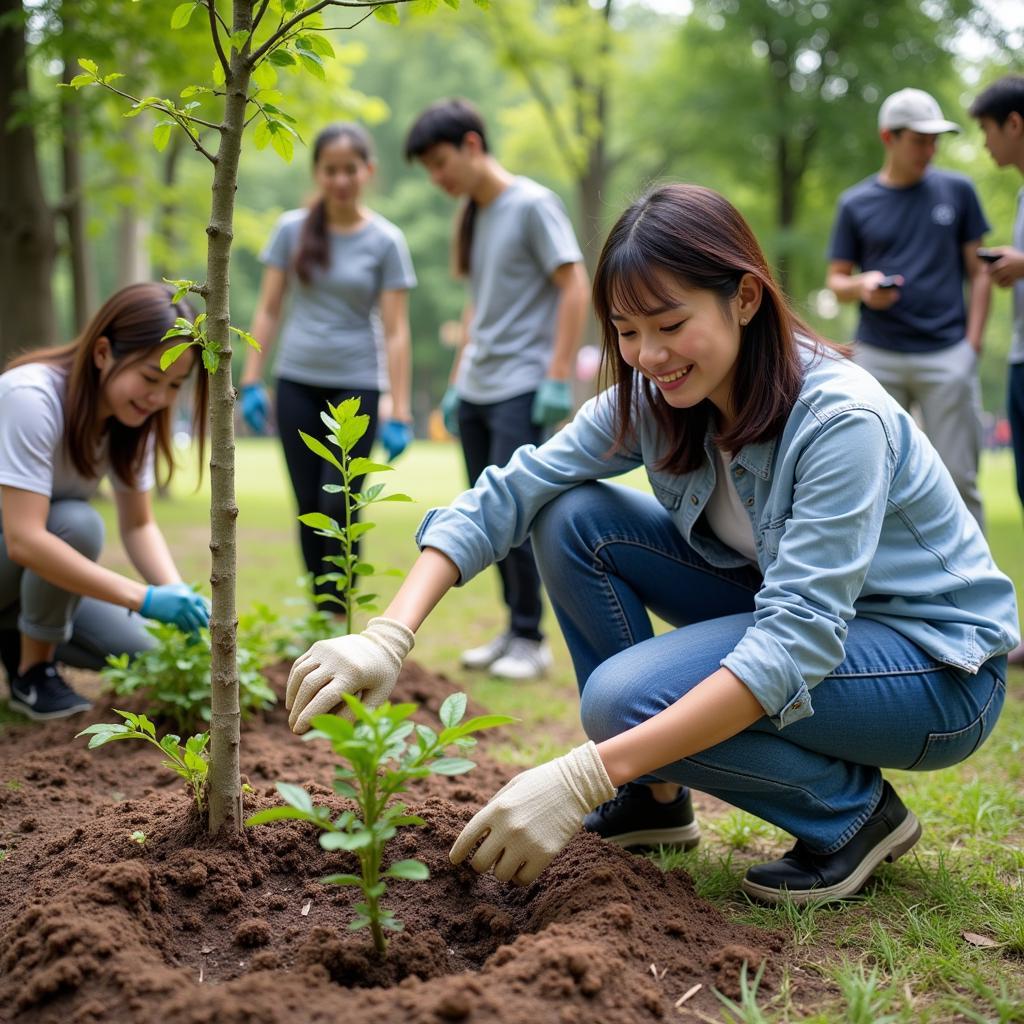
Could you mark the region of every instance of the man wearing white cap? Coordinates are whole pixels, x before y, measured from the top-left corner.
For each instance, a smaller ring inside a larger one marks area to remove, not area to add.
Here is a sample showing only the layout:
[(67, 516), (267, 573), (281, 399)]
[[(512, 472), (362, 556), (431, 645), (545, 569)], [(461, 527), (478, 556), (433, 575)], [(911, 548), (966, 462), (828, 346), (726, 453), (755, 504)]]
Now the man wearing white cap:
[(906, 408), (917, 405), (926, 432), (952, 476), (963, 499), (979, 523), (984, 523), (976, 473), (981, 444), (980, 391), (977, 370), (992, 283), (976, 253), (982, 237), (990, 228), (972, 184), (966, 176), (930, 167), (940, 134), (961, 131), (958, 125), (944, 118), (936, 100), (926, 92), (908, 87), (889, 96), (879, 110), (879, 131), (886, 154), (882, 170), (842, 193), (831, 240), (827, 284), (840, 301), (861, 303), (854, 356)]

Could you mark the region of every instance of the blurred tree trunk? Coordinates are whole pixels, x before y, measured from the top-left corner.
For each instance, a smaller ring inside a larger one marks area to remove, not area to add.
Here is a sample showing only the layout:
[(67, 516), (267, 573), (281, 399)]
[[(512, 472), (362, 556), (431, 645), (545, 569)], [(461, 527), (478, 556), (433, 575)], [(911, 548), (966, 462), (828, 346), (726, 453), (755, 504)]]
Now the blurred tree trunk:
[(161, 200), (156, 219), (156, 230), (160, 246), (154, 271), (155, 277), (159, 279), (176, 277), (169, 265), (172, 261), (180, 240), (177, 221), (178, 207), (175, 189), (177, 181), (179, 159), (185, 148), (185, 138), (182, 132), (173, 132), (164, 155), (161, 178), (162, 178)]
[(147, 150), (147, 140), (140, 119), (127, 119), (123, 123), (122, 132), (127, 148), (134, 156), (125, 170), (125, 183), (135, 198), (122, 206), (117, 229), (117, 288), (150, 279), (152, 270), (149, 254), (149, 235), (150, 223), (143, 211), (142, 197), (146, 194), (146, 166), (137, 156)]
[[(83, 329), (89, 317), (98, 306), (95, 276), (88, 249), (81, 152), (81, 135), (80, 96), (75, 90), (63, 89), (60, 96), (62, 121), (61, 147), (63, 196), (61, 207), (67, 233), (68, 255), (72, 281), (73, 325), (76, 332)], [(63, 56), (62, 82), (69, 83), (76, 72), (75, 55), (65, 48)], [(69, 38), (73, 27), (73, 15), (66, 3), (61, 12), (65, 31), (64, 38)]]
[(56, 335), (51, 280), (56, 251), (53, 216), (43, 191), (37, 157), (35, 134), (30, 120), (14, 120), (20, 99), (28, 93), (25, 18), (20, 1), (0, 0), (0, 133), (4, 155), (0, 162), (0, 361), (4, 362), (16, 351), (54, 342)]

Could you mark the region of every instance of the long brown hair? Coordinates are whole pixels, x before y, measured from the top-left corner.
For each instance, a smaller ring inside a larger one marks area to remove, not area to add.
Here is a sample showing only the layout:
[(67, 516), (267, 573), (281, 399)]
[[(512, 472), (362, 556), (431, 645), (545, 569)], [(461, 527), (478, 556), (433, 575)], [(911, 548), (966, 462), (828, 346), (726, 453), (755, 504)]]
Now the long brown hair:
[[(98, 474), (98, 447), (97, 416), (104, 383), (145, 359), (164, 344), (162, 338), (178, 317), (194, 319), (194, 312), (185, 301), (173, 302), (173, 289), (158, 283), (141, 283), (125, 287), (110, 297), (93, 317), (79, 337), (68, 345), (29, 351), (12, 359), (5, 369), (33, 363), (49, 364), (67, 372), (64, 441), (72, 464), (82, 476), (93, 480)], [(160, 482), (169, 483), (174, 470), (171, 424), (173, 405), (150, 415), (140, 427), (127, 427), (112, 417), (108, 420), (109, 456), (112, 469), (127, 485), (135, 487), (153, 437)], [(199, 441), (199, 463), (204, 464), (208, 395), (208, 378), (204, 372), (199, 372), (194, 386), (193, 435)], [(105, 336), (115, 361), (104, 379), (95, 361), (96, 343)]]
[(602, 380), (617, 385), (615, 449), (634, 438), (633, 414), (637, 400), (647, 401), (669, 445), (657, 468), (682, 473), (696, 469), (704, 460), (703, 442), (714, 411), (708, 399), (685, 411), (671, 407), (652, 383), (637, 372), (622, 358), (610, 312), (644, 315), (649, 305), (676, 304), (659, 273), (686, 287), (714, 292), (724, 308), (735, 296), (746, 273), (759, 279), (763, 292), (760, 306), (743, 332), (733, 385), (733, 400), (739, 415), (731, 428), (716, 438), (719, 447), (734, 452), (749, 444), (778, 436), (799, 394), (803, 373), (796, 334), (823, 348), (828, 345), (796, 315), (773, 278), (756, 238), (741, 214), (719, 193), (699, 186), (676, 184), (657, 187), (631, 205), (620, 217), (605, 242), (594, 274), (593, 303), (603, 336)]
[[(330, 262), (330, 251), (325, 198), (320, 195), (311, 205), (302, 226), (294, 262), (296, 273), (303, 284), (310, 284), (315, 268), (326, 269)], [(329, 125), (320, 131), (314, 141), (312, 152), (312, 162), (315, 169), (325, 147), (341, 138), (346, 139), (355, 153), (368, 165), (374, 162), (373, 142), (369, 134), (362, 126), (352, 122), (342, 122)]]

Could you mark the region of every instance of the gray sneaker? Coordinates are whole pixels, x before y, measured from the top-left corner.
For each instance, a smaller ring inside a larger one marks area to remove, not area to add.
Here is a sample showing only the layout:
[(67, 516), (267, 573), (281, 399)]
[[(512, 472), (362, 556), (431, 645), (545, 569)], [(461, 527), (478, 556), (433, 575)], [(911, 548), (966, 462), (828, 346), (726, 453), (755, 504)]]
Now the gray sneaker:
[(491, 675), (498, 678), (510, 680), (530, 680), (543, 677), (552, 666), (553, 660), (546, 642), (513, 636), (509, 640), (505, 653), (491, 664), (489, 670)]
[(470, 669), (487, 669), (507, 652), (512, 638), (510, 633), (503, 633), (491, 641), (483, 645), (464, 651), (460, 658), (460, 662), (463, 667)]

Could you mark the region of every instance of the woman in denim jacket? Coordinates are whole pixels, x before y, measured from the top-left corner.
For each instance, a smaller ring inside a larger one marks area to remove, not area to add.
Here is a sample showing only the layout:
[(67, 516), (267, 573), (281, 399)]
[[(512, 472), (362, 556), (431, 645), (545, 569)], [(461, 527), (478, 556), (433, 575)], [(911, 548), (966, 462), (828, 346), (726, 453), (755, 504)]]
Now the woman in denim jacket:
[[(388, 610), (359, 635), (319, 642), (294, 664), (286, 695), (295, 732), (354, 692), (373, 704), (386, 700), (420, 623), (450, 586), (464, 583), (528, 536), (574, 662), (588, 744), (515, 777), (473, 818), (453, 847), (452, 860), (518, 883), (531, 882), (582, 826), (626, 847), (674, 843), (690, 847), (698, 840), (688, 786), (713, 794), (790, 832), (798, 841), (781, 859), (749, 869), (741, 887), (760, 901), (838, 899), (857, 893), (880, 863), (904, 854), (920, 838), (921, 826), (880, 773), (882, 768), (936, 769), (963, 761), (989, 736), (1004, 701), (1007, 652), (1019, 641), (1015, 596), (935, 451), (903, 410), (871, 378), (797, 319), (774, 281), (749, 226), (725, 199), (709, 189), (673, 184), (653, 191), (626, 210), (606, 241), (594, 280), (594, 301), (613, 387), (585, 405), (571, 423), (543, 446), (521, 448), (504, 468), (491, 468), (448, 508), (431, 510), (417, 534), (422, 553)], [(641, 465), (647, 470), (654, 496), (600, 481)], [(676, 627), (654, 637), (648, 609)]]

